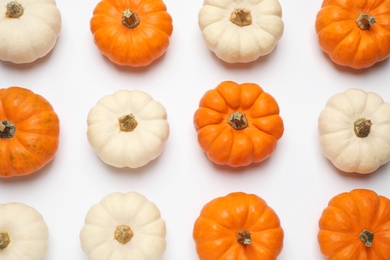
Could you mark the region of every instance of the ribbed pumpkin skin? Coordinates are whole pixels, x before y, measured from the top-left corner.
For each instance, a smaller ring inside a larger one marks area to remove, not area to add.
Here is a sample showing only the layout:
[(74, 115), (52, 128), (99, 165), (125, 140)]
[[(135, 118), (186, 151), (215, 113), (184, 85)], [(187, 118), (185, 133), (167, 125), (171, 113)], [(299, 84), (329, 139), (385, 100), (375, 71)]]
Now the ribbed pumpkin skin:
[[(163, 55), (168, 47), (171, 34), (173, 30), (171, 15), (167, 12), (166, 5), (160, 0), (103, 0), (98, 3), (93, 12), (93, 15), (90, 21), (90, 29), (93, 35), (95, 44), (103, 55), (107, 56), (112, 62), (122, 66), (139, 67), (148, 65)], [(122, 18), (124, 11), (129, 9), (139, 16), (140, 24), (134, 28), (129, 28), (122, 24)]]
[(45, 165), (52, 160), (58, 148), (59, 142), (59, 133), (60, 129), (58, 117), (50, 103), (44, 98), (27, 89), (19, 87), (11, 87), (6, 89), (0, 89), (0, 122), (9, 121), (13, 123), (16, 129), (14, 137), (8, 138), (0, 138), (0, 177), (7, 177), (27, 175), (32, 173), (40, 169)]

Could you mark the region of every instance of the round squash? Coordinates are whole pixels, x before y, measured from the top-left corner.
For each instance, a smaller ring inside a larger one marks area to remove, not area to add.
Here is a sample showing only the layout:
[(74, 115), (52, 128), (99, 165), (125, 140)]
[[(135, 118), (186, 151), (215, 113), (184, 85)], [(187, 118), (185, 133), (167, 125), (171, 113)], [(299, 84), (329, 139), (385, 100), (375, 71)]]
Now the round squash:
[(226, 165), (233, 167), (245, 166), (254, 163), (261, 162), (270, 156), (276, 148), (277, 141), (282, 137), (284, 130), (283, 121), (279, 114), (279, 107), (275, 99), (258, 85), (253, 83), (246, 83), (240, 84), (230, 81), (224, 81), (215, 88), (206, 92), (201, 99), (199, 103), (199, 107), (194, 114), (194, 125), (198, 135), (198, 141), (201, 147), (211, 161), (217, 164)]
[(390, 129), (390, 104), (385, 102), (378, 94), (371, 92), (366, 92), (361, 89), (349, 89), (342, 93), (339, 93), (329, 98), (324, 109), (321, 112), (318, 119), (318, 128), (321, 148), (324, 155), (327, 158), (333, 163), (335, 167), (344, 172), (354, 172), (362, 174), (372, 173), (380, 167), (390, 161), (390, 141), (389, 137)]
[(116, 260), (120, 259), (125, 260), (141, 259), (148, 260), (160, 260), (166, 248), (166, 226), (165, 222), (161, 217), (160, 211), (154, 203), (150, 201), (142, 194), (135, 192), (122, 193), (116, 192), (106, 196), (98, 203), (94, 205), (89, 209), (85, 219), (85, 224), (82, 228), (80, 234), (80, 238), (82, 250), (87, 254), (90, 260)]
[(194, 223), (193, 232), (193, 236), (196, 246), (196, 250), (200, 260), (231, 259), (250, 259), (275, 260), (280, 253), (283, 247), (284, 232), (280, 224), (280, 220), (274, 210), (261, 198), (256, 195), (239, 192), (234, 192), (222, 197), (216, 198), (206, 204), (202, 209), (199, 216)]
[(122, 66), (139, 67), (148, 65), (165, 53), (173, 30), (172, 19), (170, 15), (167, 11), (166, 6), (162, 0), (103, 0), (98, 3), (93, 12), (93, 15), (90, 21), (90, 28), (96, 45), (101, 53), (114, 63)]
[(338, 260), (352, 259), (369, 260), (379, 260), (390, 259), (390, 252), (389, 248), (390, 238), (390, 231), (389, 227), (390, 221), (390, 199), (379, 195), (372, 190), (362, 189), (356, 189), (349, 192), (344, 192), (337, 195), (330, 200), (328, 205), (323, 211), (319, 221), (319, 225), (318, 240), (321, 252), (327, 259)]
[(282, 9), (278, 0), (244, 0), (240, 1), (228, 0), (205, 0), (203, 6), (200, 10), (198, 16), (198, 23), (208, 48), (215, 53), (217, 57), (226, 62), (231, 63), (247, 63), (256, 60), (261, 56), (265, 56), (273, 51), (282, 35), (284, 30), (284, 24), (282, 20)]
[(0, 60), (7, 61), (18, 64), (25, 63), (30, 63), (38, 59), (47, 55), (54, 47), (61, 30), (61, 15), (55, 0), (36, 0), (32, 1), (28, 0), (0, 0), (0, 13), (3, 17), (0, 17)]
[(0, 89), (0, 177), (9, 177), (27, 175), (39, 170), (53, 159), (58, 148), (59, 142), (59, 134), (60, 128), (59, 123), (59, 119), (52, 106), (46, 99), (30, 90), (23, 88), (14, 86), (4, 89)]
[(384, 60), (389, 57), (390, 53), (390, 0), (378, 0), (374, 1), (358, 0), (343, 1), (341, 0), (324, 0), (316, 18), (315, 27), (318, 37), (319, 44), (323, 51), (328, 54), (332, 61), (338, 65), (350, 67), (356, 69), (362, 69), (371, 67), (376, 63)]
[(119, 90), (112, 94), (103, 97), (97, 103), (89, 112), (87, 120), (88, 127), (87, 134), (89, 142), (102, 161), (112, 166), (120, 168), (124, 167), (137, 168), (145, 165), (159, 156), (162, 152), (166, 141), (169, 135), (169, 127), (166, 110), (161, 103), (155, 100), (148, 94), (139, 90)]
[(44, 259), (47, 252), (49, 235), (48, 228), (41, 214), (35, 209), (27, 205), (21, 203), (11, 202), (13, 203), (0, 204), (0, 260), (19, 260), (23, 259), (36, 260), (40, 260)]

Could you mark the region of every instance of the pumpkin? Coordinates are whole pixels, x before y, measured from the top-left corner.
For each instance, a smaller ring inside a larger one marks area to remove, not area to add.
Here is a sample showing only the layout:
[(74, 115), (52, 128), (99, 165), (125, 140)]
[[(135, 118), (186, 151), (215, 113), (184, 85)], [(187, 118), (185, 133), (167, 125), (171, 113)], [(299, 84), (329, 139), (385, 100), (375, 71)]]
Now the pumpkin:
[(390, 54), (390, 25), (389, 21), (390, 17), (390, 0), (378, 0), (374, 1), (358, 0), (343, 1), (341, 0), (324, 0), (315, 20), (315, 27), (318, 37), (318, 41), (321, 48), (330, 58), (336, 64), (357, 69), (369, 68), (378, 62), (385, 60)]
[(166, 226), (165, 222), (161, 217), (160, 211), (154, 203), (150, 201), (142, 194), (135, 192), (121, 193), (115, 192), (105, 196), (100, 202), (91, 207), (88, 211), (85, 219), (85, 223), (80, 232), (80, 238), (82, 250), (87, 254), (90, 260), (144, 259), (151, 260), (159, 260), (165, 251), (166, 245), (165, 234), (166, 236)]
[(100, 52), (114, 63), (123, 66), (137, 67), (146, 66), (163, 55), (168, 47), (171, 34), (173, 30), (172, 19), (170, 15), (167, 11), (166, 6), (162, 0), (102, 0), (95, 7), (90, 23), (90, 29), (93, 35), (94, 41)]
[(329, 159), (335, 167), (344, 172), (354, 172), (362, 174), (372, 173), (382, 165), (390, 161), (390, 141), (388, 133), (390, 132), (390, 104), (384, 102), (382, 98), (377, 94), (372, 92), (367, 92), (361, 89), (353, 88), (340, 93), (336, 94), (329, 98), (324, 109), (321, 112), (318, 119), (318, 129), (321, 149), (325, 157)]
[(0, 260), (18, 260), (22, 259), (39, 260), (44, 259), (47, 252), (49, 235), (48, 228), (41, 214), (35, 209), (23, 203), (12, 202), (4, 204), (0, 204)]
[(33, 1), (27, 0), (0, 0), (0, 13), (2, 16), (0, 19), (0, 60), (7, 61), (18, 64), (29, 63), (47, 55), (54, 47), (61, 30), (61, 15), (55, 0), (37, 0)]
[(136, 168), (143, 166), (155, 159), (162, 153), (165, 143), (169, 135), (169, 127), (166, 110), (161, 103), (155, 100), (148, 93), (138, 90), (119, 90), (112, 94), (103, 97), (90, 109), (87, 120), (88, 129), (87, 134), (89, 142), (97, 154), (105, 163), (115, 167), (121, 168), (125, 167)]
[(196, 246), (196, 250), (200, 260), (231, 259), (251, 259), (272, 260), (276, 259), (282, 249), (283, 245), (284, 232), (280, 224), (280, 220), (274, 210), (261, 198), (254, 194), (249, 194), (242, 192), (233, 192), (225, 196), (216, 198), (205, 204), (194, 224), (193, 231), (193, 236)]
[(203, 5), (198, 14), (198, 23), (204, 39), (208, 48), (219, 58), (224, 61), (230, 63), (247, 63), (255, 60), (272, 52), (283, 33), (284, 29), (284, 24), (282, 20), (282, 9), (278, 0), (254, 0), (256, 1), (248, 0), (237, 1), (231, 0), (204, 0)]
[(245, 83), (241, 84), (231, 81), (223, 81), (214, 89), (208, 90), (203, 96), (199, 102), (199, 106), (194, 115), (194, 125), (198, 135), (198, 141), (201, 147), (211, 161), (217, 164), (226, 165), (233, 167), (245, 166), (254, 163), (261, 162), (270, 156), (276, 148), (277, 141), (282, 137), (284, 129), (283, 121), (279, 114), (279, 106), (275, 99), (258, 85), (254, 83)]
[(390, 199), (379, 195), (374, 191), (366, 189), (355, 189), (349, 192), (344, 192), (335, 196), (330, 200), (328, 205), (323, 211), (319, 221), (319, 225), (318, 240), (321, 252), (327, 259), (338, 260), (350, 259), (371, 260), (379, 260), (390, 259), (390, 252), (389, 248), (390, 240)]
[(53, 159), (58, 148), (59, 142), (59, 119), (50, 103), (43, 97), (25, 88), (13, 86), (5, 89), (0, 89), (0, 177), (9, 177), (27, 175), (39, 170)]

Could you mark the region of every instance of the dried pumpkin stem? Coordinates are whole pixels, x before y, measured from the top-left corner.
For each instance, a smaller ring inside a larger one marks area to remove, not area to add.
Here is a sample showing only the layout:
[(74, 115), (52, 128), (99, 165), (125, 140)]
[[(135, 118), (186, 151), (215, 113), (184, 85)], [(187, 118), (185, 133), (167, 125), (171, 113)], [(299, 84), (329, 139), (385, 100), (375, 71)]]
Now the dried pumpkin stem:
[(114, 234), (114, 238), (119, 242), (123, 244), (125, 244), (130, 241), (134, 234), (130, 227), (126, 225), (121, 225), (117, 226), (115, 231)]
[(238, 242), (244, 245), (248, 245), (252, 243), (251, 236), (248, 230), (246, 229), (242, 229), (238, 231), (237, 230), (236, 237), (237, 242)]
[(16, 128), (13, 123), (7, 120), (3, 120), (5, 121), (0, 122), (0, 138), (3, 139), (7, 139), (11, 138), (15, 135), (16, 129)]
[(231, 13), (230, 20), (231, 22), (238, 26), (242, 27), (247, 26), (252, 24), (252, 19), (251, 12), (247, 10), (243, 9), (236, 9)]
[(375, 17), (370, 15), (366, 13), (360, 13), (356, 19), (356, 23), (360, 29), (365, 30), (369, 29), (372, 25), (376, 23), (376, 19)]
[(360, 138), (363, 138), (368, 136), (370, 132), (372, 124), (371, 120), (363, 118), (360, 118), (354, 122), (354, 127), (355, 135)]
[(7, 232), (0, 232), (0, 250), (4, 249), (9, 245), (10, 241), (10, 240), (9, 236)]
[(359, 239), (363, 242), (366, 247), (371, 247), (373, 242), (374, 234), (372, 231), (366, 229), (362, 231), (359, 235)]
[(121, 131), (126, 132), (130, 132), (134, 130), (137, 127), (138, 123), (135, 118), (133, 114), (129, 114), (119, 118), (119, 126)]
[(132, 29), (138, 26), (140, 22), (140, 20), (138, 14), (129, 9), (126, 9), (123, 13), (122, 20), (122, 24), (131, 29)]
[(18, 18), (22, 16), (24, 12), (24, 10), (21, 4), (20, 4), (16, 1), (12, 1), (8, 3), (7, 2), (6, 9), (6, 14), (5, 14), (7, 18)]
[(247, 127), (248, 125), (247, 119), (245, 115), (245, 114), (239, 112), (235, 112), (231, 114), (228, 119), (228, 123), (236, 130), (241, 130)]

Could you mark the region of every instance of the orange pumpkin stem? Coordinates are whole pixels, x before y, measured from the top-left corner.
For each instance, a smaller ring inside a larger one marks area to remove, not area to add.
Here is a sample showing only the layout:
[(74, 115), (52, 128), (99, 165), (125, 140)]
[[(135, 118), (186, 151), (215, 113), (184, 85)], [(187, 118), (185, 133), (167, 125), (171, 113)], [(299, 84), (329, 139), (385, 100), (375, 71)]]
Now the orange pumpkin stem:
[(230, 17), (230, 21), (238, 26), (242, 27), (247, 26), (252, 24), (252, 19), (251, 12), (247, 10), (241, 9), (235, 9), (232, 13)]
[(372, 124), (371, 120), (369, 120), (364, 118), (360, 118), (354, 122), (354, 127), (355, 135), (360, 138), (363, 138), (368, 136), (370, 132)]
[(0, 122), (0, 138), (3, 139), (7, 139), (11, 138), (15, 135), (16, 129), (16, 128), (13, 124), (13, 123), (7, 120)]
[(238, 243), (245, 245), (248, 245), (252, 243), (251, 236), (248, 230), (246, 229), (242, 229), (238, 231), (237, 231), (236, 235), (236, 239)]
[(363, 242), (366, 247), (371, 247), (373, 242), (374, 234), (372, 231), (366, 229), (362, 231), (359, 235), (359, 239)]
[(114, 234), (114, 238), (119, 242), (123, 244), (125, 244), (130, 241), (134, 234), (130, 227), (126, 225), (121, 225), (117, 226), (115, 231)]
[(7, 18), (18, 18), (23, 15), (24, 11), (23, 7), (18, 3), (16, 1), (12, 1), (8, 3), (7, 2), (6, 9), (6, 14), (5, 14)]
[(376, 23), (376, 18), (366, 13), (360, 13), (356, 19), (356, 23), (360, 29), (364, 30), (368, 30), (372, 25)]
[(140, 20), (138, 14), (134, 12), (129, 9), (126, 9), (123, 13), (122, 20), (122, 24), (131, 29), (132, 29), (138, 26), (140, 22)]
[(133, 114), (128, 114), (130, 115), (126, 115), (120, 118), (119, 119), (119, 126), (121, 131), (126, 132), (130, 132), (134, 130), (137, 127), (138, 123), (135, 118)]
[(228, 119), (228, 123), (236, 130), (241, 130), (247, 127), (248, 125), (247, 119), (245, 115), (245, 114), (239, 112), (235, 112), (231, 114)]
[(1, 232), (0, 235), (0, 250), (5, 249), (8, 245), (10, 243), (10, 239), (9, 236), (7, 232)]

